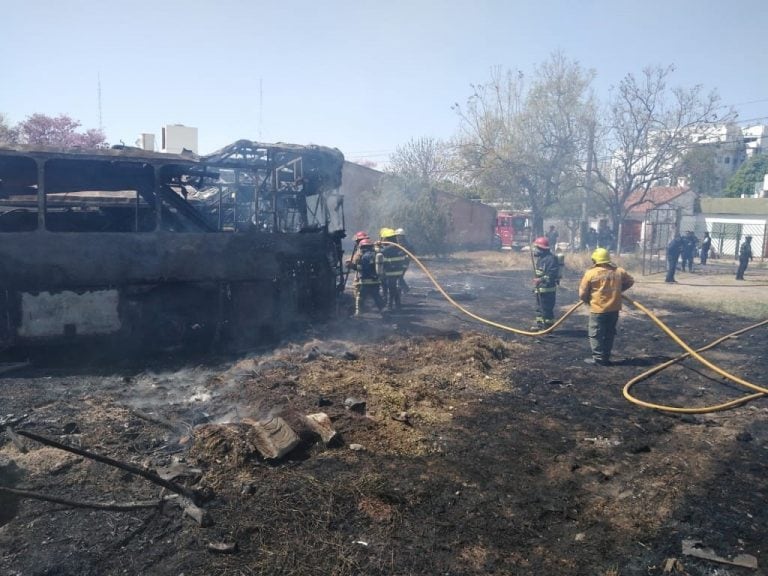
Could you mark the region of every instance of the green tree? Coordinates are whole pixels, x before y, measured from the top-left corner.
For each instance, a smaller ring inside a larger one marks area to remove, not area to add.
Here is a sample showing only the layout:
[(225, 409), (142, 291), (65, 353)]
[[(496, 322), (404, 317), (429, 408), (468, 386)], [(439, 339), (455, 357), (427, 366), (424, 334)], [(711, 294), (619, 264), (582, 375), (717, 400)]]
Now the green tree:
[(717, 172), (717, 148), (712, 145), (698, 145), (685, 151), (680, 162), (677, 167), (677, 172), (688, 179), (690, 188), (699, 195), (716, 197), (721, 195), (724, 183), (723, 179)]
[(363, 229), (368, 230), (372, 236), (377, 236), (381, 227), (402, 228), (406, 230), (409, 242), (418, 253), (439, 255), (447, 253), (449, 246), (447, 240), (450, 221), (450, 216), (446, 208), (437, 201), (437, 189), (428, 183), (417, 180), (411, 180), (389, 174), (383, 177), (377, 189), (363, 193), (358, 200), (360, 218)]
[(582, 68), (578, 62), (568, 60), (562, 53), (554, 53), (549, 60), (535, 70), (530, 86), (526, 85), (522, 73), (507, 72), (503, 74), (496, 70), (487, 84), (476, 86), (464, 107), (454, 105), (461, 124), (459, 150), (467, 180), (478, 188), (486, 190), (486, 197), (491, 196), (512, 206), (531, 210), (534, 232), (542, 235), (544, 217), (548, 208), (558, 202), (563, 191), (572, 185), (586, 149), (588, 126), (594, 115), (594, 107), (590, 92), (594, 72)]
[[(581, 227), (583, 219), (584, 189), (579, 185), (576, 185), (564, 190), (560, 195), (559, 201), (548, 210), (548, 216), (556, 218), (563, 223), (569, 231), (569, 238), (572, 240), (581, 234)], [(560, 241), (565, 241), (566, 239), (561, 233)]]
[(445, 207), (439, 203), (437, 198), (438, 190), (426, 185), (418, 185), (411, 192), (412, 199), (409, 203), (396, 206), (392, 211), (391, 220), (398, 227), (406, 230), (409, 242), (418, 253), (438, 255), (446, 255), (451, 249), (448, 239), (450, 224), (450, 215)]
[(677, 173), (677, 167), (695, 134), (705, 133), (716, 124), (730, 121), (732, 113), (719, 117), (719, 97), (714, 91), (704, 95), (701, 85), (686, 89), (668, 87), (667, 83), (674, 70), (674, 66), (645, 68), (639, 79), (630, 73), (621, 81), (610, 101), (608, 109), (596, 131), (597, 150), (595, 157), (602, 160), (595, 163), (593, 172), (600, 190), (596, 195), (602, 200), (612, 221), (613, 229), (620, 240), (621, 222), (632, 209), (646, 201), (649, 190), (656, 186), (669, 184)]
[(729, 180), (725, 188), (725, 197), (731, 197), (752, 196), (755, 192), (756, 186), (763, 183), (765, 175), (768, 174), (768, 155), (762, 154), (752, 157), (743, 164)]

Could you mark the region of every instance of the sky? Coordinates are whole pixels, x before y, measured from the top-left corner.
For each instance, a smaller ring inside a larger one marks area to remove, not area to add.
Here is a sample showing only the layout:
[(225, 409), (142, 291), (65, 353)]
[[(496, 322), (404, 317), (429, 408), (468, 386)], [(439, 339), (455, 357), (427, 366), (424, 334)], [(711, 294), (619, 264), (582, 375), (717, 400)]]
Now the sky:
[(160, 133), (163, 125), (181, 124), (199, 129), (199, 152), (205, 155), (239, 139), (338, 147), (350, 161), (370, 160), (383, 168), (394, 150), (419, 137), (450, 139), (460, 124), (452, 105), (466, 102), (474, 85), (487, 82), (496, 68), (520, 71), (529, 76), (556, 51), (596, 72), (593, 88), (599, 100), (606, 101), (612, 88), (627, 74), (639, 75), (646, 66), (676, 66), (670, 83), (683, 87), (701, 86), (718, 92), (724, 105), (733, 107), (744, 124), (768, 123), (768, 1), (746, 0), (737, 3), (709, 0), (307, 0), (130, 0), (1, 0), (2, 30), (0, 37), (0, 112), (13, 125), (33, 114), (68, 115), (80, 122), (83, 130), (102, 127), (110, 144), (134, 145), (140, 133)]

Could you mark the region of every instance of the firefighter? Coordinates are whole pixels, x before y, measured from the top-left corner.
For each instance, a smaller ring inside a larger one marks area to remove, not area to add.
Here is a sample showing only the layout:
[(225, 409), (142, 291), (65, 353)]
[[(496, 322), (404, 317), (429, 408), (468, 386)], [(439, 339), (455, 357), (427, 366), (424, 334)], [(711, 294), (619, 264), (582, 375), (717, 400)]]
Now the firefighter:
[(384, 310), (384, 302), (379, 291), (380, 285), (380, 281), (376, 271), (374, 244), (370, 238), (362, 238), (359, 243), (359, 256), (356, 261), (352, 261), (349, 266), (356, 271), (354, 283), (355, 297), (355, 317), (359, 316), (362, 312), (367, 299), (372, 298), (380, 312)]
[(591, 307), (588, 328), (589, 340), (592, 354), (590, 358), (586, 358), (585, 362), (592, 365), (610, 366), (610, 358), (616, 331), (616, 326), (622, 303), (622, 293), (634, 284), (634, 279), (622, 268), (617, 266), (610, 261), (610, 255), (608, 250), (604, 248), (598, 248), (591, 255), (593, 266), (586, 271), (580, 283), (579, 290), (579, 298)]
[[(397, 228), (395, 232), (397, 239), (398, 244), (402, 246), (410, 252), (412, 253), (414, 252), (412, 247), (406, 238), (404, 228)], [(409, 287), (403, 275), (400, 279), (399, 285), (402, 293), (405, 294), (409, 292)], [(406, 261), (406, 272), (410, 261), (410, 257)]]
[(401, 288), (400, 283), (407, 268), (409, 263), (409, 257), (397, 246), (397, 237), (396, 230), (389, 228), (382, 228), (380, 232), (381, 239), (390, 244), (382, 245), (381, 254), (381, 272), (382, 283), (385, 287), (384, 291), (388, 310), (400, 309), (401, 305)]
[(365, 231), (359, 231), (353, 236), (354, 242), (351, 258), (347, 262), (347, 267), (352, 268), (351, 264), (359, 260), (360, 255), (360, 251), (359, 246), (361, 241), (370, 237)]
[(543, 330), (551, 326), (554, 322), (554, 309), (556, 301), (556, 291), (559, 280), (560, 268), (558, 258), (550, 250), (550, 245), (548, 239), (542, 236), (535, 239), (534, 244), (534, 254), (535, 258), (534, 271), (535, 275), (534, 282), (534, 290), (537, 302), (537, 310), (536, 325), (533, 329)]

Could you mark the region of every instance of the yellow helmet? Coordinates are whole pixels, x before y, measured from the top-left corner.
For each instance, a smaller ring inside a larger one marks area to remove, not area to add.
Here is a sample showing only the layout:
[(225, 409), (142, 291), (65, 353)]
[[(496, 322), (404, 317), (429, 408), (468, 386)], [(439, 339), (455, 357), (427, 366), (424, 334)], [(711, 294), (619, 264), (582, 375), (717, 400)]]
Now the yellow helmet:
[(395, 237), (396, 233), (394, 229), (389, 228), (385, 227), (386, 228), (381, 228), (380, 233), (380, 238), (388, 238)]
[(598, 248), (591, 254), (591, 259), (597, 264), (602, 264), (610, 262), (610, 255), (608, 250), (604, 248)]

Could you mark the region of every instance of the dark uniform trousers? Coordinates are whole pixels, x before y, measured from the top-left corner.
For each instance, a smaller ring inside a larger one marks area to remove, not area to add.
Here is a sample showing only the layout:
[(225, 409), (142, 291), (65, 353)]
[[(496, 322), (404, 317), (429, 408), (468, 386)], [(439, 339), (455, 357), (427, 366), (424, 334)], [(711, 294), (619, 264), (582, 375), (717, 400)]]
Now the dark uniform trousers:
[(616, 328), (619, 315), (619, 311), (596, 313), (590, 313), (588, 328), (588, 334), (593, 358), (597, 361), (606, 362), (610, 360), (610, 354), (613, 347), (614, 340), (616, 333)]

